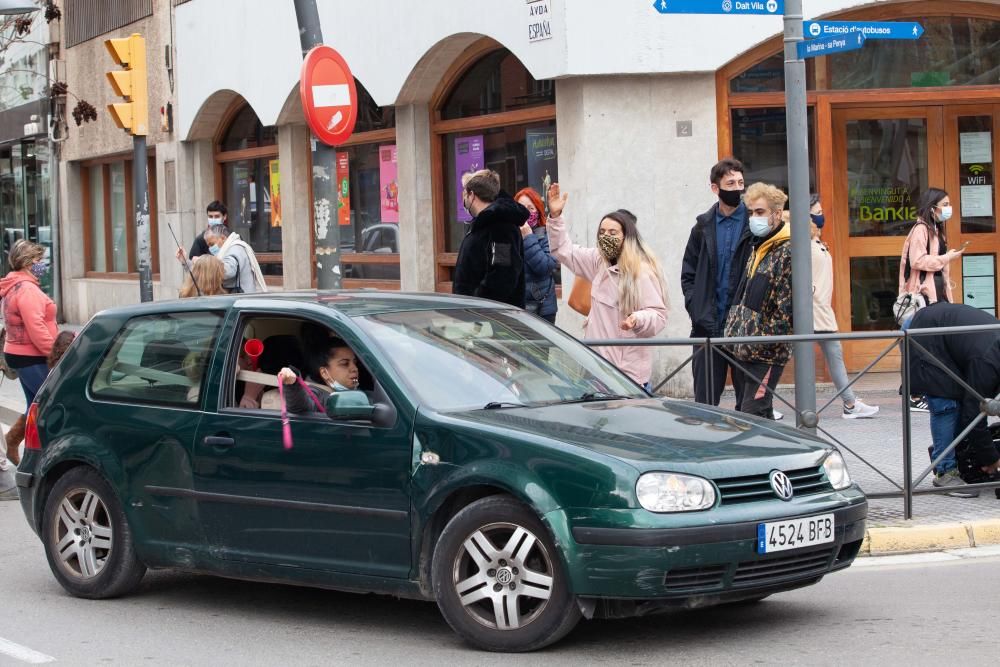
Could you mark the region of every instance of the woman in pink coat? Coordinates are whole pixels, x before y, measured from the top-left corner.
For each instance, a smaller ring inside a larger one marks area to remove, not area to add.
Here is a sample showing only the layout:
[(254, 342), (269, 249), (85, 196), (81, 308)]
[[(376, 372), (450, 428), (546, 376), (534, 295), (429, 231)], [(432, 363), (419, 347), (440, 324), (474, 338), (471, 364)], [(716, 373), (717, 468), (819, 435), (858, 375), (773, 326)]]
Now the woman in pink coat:
[[(548, 192), (549, 210), (548, 231), (551, 254), (572, 272), (592, 283), (590, 313), (584, 324), (584, 336), (591, 339), (648, 338), (660, 332), (665, 326), (668, 312), (665, 283), (659, 262), (638, 233), (635, 216), (622, 209), (608, 214), (600, 222), (597, 238), (597, 248), (585, 248), (574, 244), (570, 239), (562, 213), (568, 195), (561, 193), (559, 183), (553, 183)], [(653, 347), (600, 347), (595, 350), (640, 384), (649, 388), (652, 371)]]
[(899, 293), (922, 293), (930, 304), (939, 301), (954, 302), (949, 264), (963, 253), (961, 249), (948, 249), (944, 225), (952, 216), (952, 207), (948, 194), (941, 189), (931, 188), (921, 196), (918, 204), (917, 219), (903, 245), (899, 275)]

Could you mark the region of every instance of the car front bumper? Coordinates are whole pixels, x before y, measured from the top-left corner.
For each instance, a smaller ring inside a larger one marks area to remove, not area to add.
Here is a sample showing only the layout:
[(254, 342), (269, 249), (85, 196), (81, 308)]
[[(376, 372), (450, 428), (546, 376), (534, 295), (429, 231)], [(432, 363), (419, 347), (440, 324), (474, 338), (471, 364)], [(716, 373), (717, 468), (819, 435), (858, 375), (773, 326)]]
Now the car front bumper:
[[(843, 498), (838, 503), (811, 503), (804, 507), (788, 506), (785, 514), (727, 523), (671, 528), (598, 527), (581, 525), (567, 515), (567, 529), (573, 545), (566, 551), (568, 572), (573, 591), (578, 597), (642, 601), (658, 600), (666, 606), (700, 606), (756, 597), (815, 583), (826, 574), (849, 567), (859, 552), (865, 533), (868, 504), (859, 492), (855, 498)], [(833, 542), (768, 554), (757, 554), (757, 529), (760, 522), (804, 517), (832, 512), (835, 518), (835, 536)]]

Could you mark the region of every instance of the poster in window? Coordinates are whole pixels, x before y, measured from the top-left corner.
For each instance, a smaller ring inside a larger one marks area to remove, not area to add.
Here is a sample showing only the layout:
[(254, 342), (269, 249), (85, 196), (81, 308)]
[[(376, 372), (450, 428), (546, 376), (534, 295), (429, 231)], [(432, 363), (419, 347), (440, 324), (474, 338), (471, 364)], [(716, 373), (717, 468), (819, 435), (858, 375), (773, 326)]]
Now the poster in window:
[(280, 177), (279, 160), (275, 159), (269, 161), (270, 194), (271, 198), (271, 227), (282, 227), (282, 222), (280, 188)]
[(546, 195), (549, 185), (558, 180), (556, 130), (550, 126), (546, 128), (530, 128), (526, 130), (528, 186), (534, 189), (542, 195), (542, 200), (547, 201)]
[(979, 163), (992, 163), (992, 132), (962, 132), (960, 135), (960, 160), (962, 164)]
[(337, 218), (339, 226), (347, 226), (351, 225), (350, 212), (349, 153), (345, 152), (336, 152), (336, 183), (337, 205)]
[(461, 222), (470, 222), (473, 218), (464, 208), (462, 200), (463, 189), (462, 184), (462, 177), (466, 174), (471, 174), (483, 168), (484, 164), (484, 148), (483, 135), (471, 136), (456, 138), (453, 145), (455, 170), (456, 213), (457, 219)]
[(994, 314), (996, 309), (996, 273), (995, 254), (980, 254), (978, 255), (965, 255), (962, 259), (963, 286), (962, 302), (966, 304)]
[(381, 223), (399, 223), (398, 181), (397, 148), (395, 144), (379, 146), (380, 213)]

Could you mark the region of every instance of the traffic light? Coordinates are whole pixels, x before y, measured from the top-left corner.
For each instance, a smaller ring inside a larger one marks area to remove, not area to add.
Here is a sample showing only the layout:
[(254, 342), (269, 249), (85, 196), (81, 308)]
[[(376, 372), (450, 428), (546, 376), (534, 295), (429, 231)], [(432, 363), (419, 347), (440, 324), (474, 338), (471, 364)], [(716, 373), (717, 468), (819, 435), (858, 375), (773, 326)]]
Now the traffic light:
[(108, 108), (117, 126), (133, 135), (145, 136), (148, 132), (148, 114), (147, 75), (145, 41), (141, 35), (135, 33), (126, 38), (107, 39), (104, 43), (116, 63), (123, 66), (124, 70), (107, 72), (107, 76), (115, 93), (129, 101), (109, 104)]

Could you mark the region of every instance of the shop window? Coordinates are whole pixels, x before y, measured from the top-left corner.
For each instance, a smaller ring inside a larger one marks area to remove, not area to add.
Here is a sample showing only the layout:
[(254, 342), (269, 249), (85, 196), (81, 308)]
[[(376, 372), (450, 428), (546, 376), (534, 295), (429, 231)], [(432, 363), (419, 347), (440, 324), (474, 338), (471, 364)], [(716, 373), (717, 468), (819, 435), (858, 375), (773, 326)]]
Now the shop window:
[[(775, 185), (787, 193), (789, 188), (787, 163), (786, 112), (783, 107), (732, 109), (732, 154), (742, 162), (746, 170), (745, 176), (747, 184), (760, 181)], [(810, 192), (816, 192), (816, 159), (814, 110), (812, 106), (808, 110), (809, 168)]]
[[(137, 273), (136, 242), (132, 188), (132, 163), (129, 159), (85, 164), (81, 168), (85, 237), (85, 265), (88, 273), (129, 275)], [(150, 232), (152, 265), (153, 273), (159, 273), (159, 261), (155, 202), (156, 196), (155, 161), (151, 157), (147, 165), (150, 206)]]
[[(0, 235), (0, 257), (6, 258), (15, 241), (25, 239), (43, 245), (51, 255), (51, 227), (49, 221), (50, 183), (50, 168), (48, 145), (28, 140), (0, 148)], [(40, 285), (47, 294), (52, 295), (52, 272), (48, 272), (40, 281)], [(4, 275), (10, 270), (7, 261), (2, 261), (0, 268), (0, 275)]]
[[(924, 33), (919, 40), (868, 40), (863, 48), (807, 60), (807, 85), (810, 90), (862, 90), (940, 86), (995, 85), (1000, 67), (1000, 22), (982, 18), (947, 16), (928, 17), (897, 17), (894, 21), (917, 21), (924, 27)], [(784, 62), (780, 41), (775, 39), (775, 53), (731, 77), (729, 85), (730, 93), (782, 92), (784, 88)]]
[(329, 241), (332, 234), (338, 234), (343, 278), (346, 286), (361, 287), (398, 288), (400, 279), (398, 222), (399, 218), (398, 158), (395, 140), (395, 112), (393, 107), (379, 107), (360, 83), (356, 81), (359, 101), (359, 114), (355, 132), (347, 144), (337, 149), (333, 169), (320, 165), (314, 151), (313, 156), (314, 195), (327, 189), (316, 185), (332, 178), (335, 184), (336, 202), (318, 198), (314, 203), (316, 221), (315, 232), (319, 241)]
[(483, 57), (470, 68), (452, 90), (441, 110), (442, 119), (453, 119), (506, 112), (531, 107), (555, 104), (555, 89), (553, 81), (536, 81), (519, 60), (508, 49), (499, 49)]
[(850, 236), (906, 236), (916, 218), (916, 205), (922, 193), (927, 189), (929, 176), (927, 122), (925, 118), (898, 118), (894, 119), (864, 119), (848, 121), (846, 125), (848, 196), (848, 212), (850, 223)]
[(897, 328), (892, 308), (898, 293), (898, 275), (900, 263), (900, 255), (884, 257), (851, 257), (850, 262), (851, 319), (851, 331), (883, 331)]
[[(512, 195), (523, 188), (530, 187), (541, 193), (546, 190), (548, 184), (557, 180), (556, 141), (556, 125), (553, 121), (445, 135), (445, 168), (446, 180), (447, 234), (445, 238), (446, 252), (457, 252), (471, 219), (461, 203), (461, 178), (464, 173), (486, 168), (497, 172), (506, 191)], [(536, 147), (543, 144), (551, 146), (551, 153), (546, 153)]]
[(265, 275), (282, 276), (282, 221), (280, 211), (280, 196), (274, 196), (275, 191), (279, 193), (280, 164), (278, 159), (277, 130), (272, 126), (264, 127), (251, 108), (246, 104), (237, 111), (221, 136), (215, 160), (221, 165), (222, 185), (222, 200), (227, 206), (230, 229), (251, 246)]
[[(461, 205), (461, 179), (464, 174), (487, 168), (500, 173), (502, 188), (511, 194), (525, 187), (532, 187), (541, 194), (551, 182), (558, 180), (558, 147), (555, 117), (555, 91), (553, 81), (536, 81), (519, 60), (507, 50), (486, 45), (442, 97), (432, 129), (441, 142), (439, 165), (436, 170), (437, 186), (442, 193), (436, 217), (440, 241), (438, 259), (438, 284), (440, 289), (447, 289), (452, 277), (455, 258), (471, 218)], [(483, 117), (479, 124), (468, 119)]]
[(924, 34), (919, 40), (869, 40), (862, 49), (829, 56), (830, 90), (856, 89), (907, 88), (913, 87), (989, 85), (997, 84), (997, 72), (1000, 67), (1000, 22), (980, 18), (946, 17), (899, 19), (916, 20), (924, 27)]
[[(735, 93), (784, 92), (784, 52), (779, 52), (761, 61), (730, 80), (730, 92)], [(807, 90), (815, 89), (815, 59), (808, 59), (806, 63)]]

